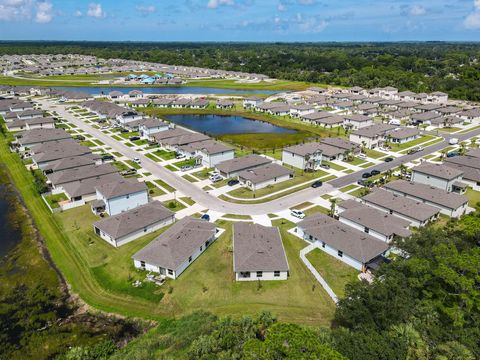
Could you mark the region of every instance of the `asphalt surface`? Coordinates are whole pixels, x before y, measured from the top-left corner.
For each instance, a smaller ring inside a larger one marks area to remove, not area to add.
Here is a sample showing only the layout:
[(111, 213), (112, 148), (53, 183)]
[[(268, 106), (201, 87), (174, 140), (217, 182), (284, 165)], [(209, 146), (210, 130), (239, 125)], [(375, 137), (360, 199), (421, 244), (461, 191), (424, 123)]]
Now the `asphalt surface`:
[(115, 151), (120, 153), (130, 159), (139, 158), (144, 169), (175, 188), (184, 195), (192, 198), (195, 202), (208, 209), (224, 213), (243, 215), (260, 215), (278, 212), (287, 209), (304, 202), (309, 201), (316, 197), (332, 191), (336, 188), (343, 187), (360, 179), (363, 173), (375, 168), (381, 171), (385, 171), (406, 162), (414, 160), (433, 152), (438, 151), (447, 146), (449, 138), (456, 137), (461, 141), (473, 136), (480, 134), (480, 128), (466, 134), (445, 135), (445, 140), (427, 147), (423, 151), (410, 155), (406, 155), (396, 159), (392, 162), (379, 164), (328, 182), (319, 188), (307, 188), (275, 200), (259, 204), (236, 204), (219, 199), (172, 172), (140, 153), (87, 124), (66, 111), (65, 105), (53, 104), (45, 99), (39, 101), (44, 109), (56, 111), (59, 115), (104, 143)]

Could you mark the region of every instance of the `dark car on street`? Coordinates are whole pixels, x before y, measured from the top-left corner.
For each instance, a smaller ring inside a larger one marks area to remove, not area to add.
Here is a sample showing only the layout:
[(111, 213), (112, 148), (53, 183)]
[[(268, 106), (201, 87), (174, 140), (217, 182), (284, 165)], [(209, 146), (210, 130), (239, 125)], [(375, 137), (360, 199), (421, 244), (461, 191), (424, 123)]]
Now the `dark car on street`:
[(233, 186), (239, 183), (239, 180), (232, 179), (234, 180), (229, 180), (227, 184), (229, 185), (227, 186)]
[(375, 169), (371, 171), (371, 175), (374, 176), (379, 175), (381, 172), (378, 170)]
[(367, 179), (365, 178), (370, 178), (372, 175), (373, 174), (367, 172), (362, 174), (362, 178)]
[(312, 188), (317, 188), (322, 186), (323, 184), (323, 182), (318, 180), (314, 182), (311, 185)]
[(383, 160), (386, 162), (390, 162), (394, 160), (394, 158), (392, 157), (388, 157)]

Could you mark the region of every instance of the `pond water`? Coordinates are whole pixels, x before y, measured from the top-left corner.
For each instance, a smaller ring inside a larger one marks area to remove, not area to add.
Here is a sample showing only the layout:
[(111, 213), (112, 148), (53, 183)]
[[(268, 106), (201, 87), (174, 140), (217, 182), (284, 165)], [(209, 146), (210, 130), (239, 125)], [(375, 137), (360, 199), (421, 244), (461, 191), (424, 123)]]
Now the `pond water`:
[(146, 94), (273, 94), (283, 92), (279, 90), (246, 90), (222, 88), (198, 87), (184, 87), (180, 86), (174, 87), (85, 87), (82, 86), (78, 87), (52, 87), (56, 89), (75, 91), (80, 91), (95, 95), (107, 94), (112, 91), (119, 91), (125, 93), (127, 93), (132, 90), (139, 90)]
[(10, 196), (8, 187), (4, 185), (0, 185), (0, 258), (3, 258), (15, 245), (21, 241), (22, 237), (21, 231), (12, 225), (11, 218), (14, 215), (9, 212), (13, 210), (10, 202), (8, 197)]
[(172, 122), (199, 132), (211, 135), (237, 134), (248, 133), (294, 133), (297, 131), (277, 126), (266, 122), (249, 119), (241, 116), (202, 115), (189, 115), (171, 115), (165, 116), (166, 119)]

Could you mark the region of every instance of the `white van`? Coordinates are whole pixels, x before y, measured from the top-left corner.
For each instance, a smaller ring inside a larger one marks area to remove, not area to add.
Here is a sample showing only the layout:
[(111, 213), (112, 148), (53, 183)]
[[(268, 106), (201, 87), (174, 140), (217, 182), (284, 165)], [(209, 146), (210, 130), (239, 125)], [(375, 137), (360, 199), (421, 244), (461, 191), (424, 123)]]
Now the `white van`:
[(451, 145), (455, 145), (458, 144), (459, 140), (458, 138), (452, 138), (449, 140), (449, 144)]

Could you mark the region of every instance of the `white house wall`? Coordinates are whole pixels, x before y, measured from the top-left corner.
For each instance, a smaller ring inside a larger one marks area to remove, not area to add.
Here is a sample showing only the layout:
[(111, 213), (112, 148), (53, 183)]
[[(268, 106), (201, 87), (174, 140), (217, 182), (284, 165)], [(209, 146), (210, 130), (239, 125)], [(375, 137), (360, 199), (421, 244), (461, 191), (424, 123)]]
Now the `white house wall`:
[(281, 280), (287, 280), (288, 278), (288, 272), (286, 271), (280, 271), (280, 276), (274, 276), (274, 271), (262, 271), (262, 275), (261, 277), (257, 277), (257, 271), (250, 271), (250, 277), (248, 278), (240, 277), (239, 271), (235, 273), (236, 281), (255, 281), (262, 280), (260, 281)]

